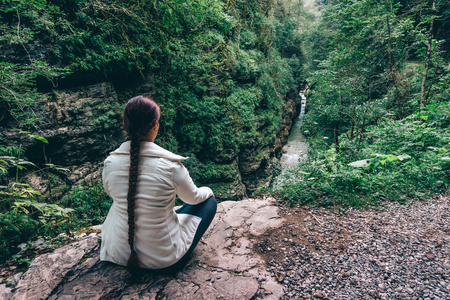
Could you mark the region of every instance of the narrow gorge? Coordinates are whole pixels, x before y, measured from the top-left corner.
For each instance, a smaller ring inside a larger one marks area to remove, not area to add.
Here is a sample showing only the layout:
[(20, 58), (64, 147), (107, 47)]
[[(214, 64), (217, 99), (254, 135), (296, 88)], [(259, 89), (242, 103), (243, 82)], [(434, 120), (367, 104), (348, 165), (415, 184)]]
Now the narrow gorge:
[[(46, 116), (51, 120), (49, 125), (38, 131), (38, 134), (47, 140), (49, 144), (44, 144), (38, 139), (31, 138), (22, 132), (5, 124), (1, 129), (0, 144), (9, 146), (20, 145), (26, 150), (24, 157), (31, 162), (38, 164), (50, 163), (71, 171), (57, 173), (59, 187), (55, 190), (69, 190), (72, 185), (80, 184), (84, 180), (99, 179), (103, 160), (108, 154), (119, 146), (126, 138), (121, 128), (121, 118), (122, 108), (128, 96), (139, 94), (152, 94), (151, 79), (145, 78), (135, 87), (131, 86), (124, 90), (119, 88), (112, 82), (102, 82), (91, 85), (74, 87), (69, 89), (56, 89), (45, 95), (46, 102), (39, 103), (44, 107)], [(215, 163), (227, 172), (217, 174), (212, 182), (200, 181), (200, 184), (208, 184), (217, 190), (217, 196), (222, 200), (238, 200), (255, 191), (257, 187), (266, 186), (270, 181), (274, 165), (278, 163), (282, 149), (286, 142), (298, 108), (299, 102), (294, 91), (285, 97), (283, 108), (281, 127), (277, 131), (276, 138), (270, 142), (252, 144), (252, 147), (242, 149), (238, 154), (225, 159), (221, 158), (221, 153), (216, 153)], [(48, 191), (49, 182), (45, 176), (39, 177), (34, 171), (25, 176), (26, 182), (43, 194)], [(168, 134), (163, 127), (156, 143), (166, 138)], [(193, 171), (193, 176), (201, 177)], [(162, 118), (166, 118), (162, 110)]]
[(303, 120), (305, 115), (306, 107), (306, 103), (307, 99), (304, 93), (300, 92), (299, 96), (301, 100), (300, 112), (295, 120), (291, 129), (288, 137), (287, 144), (282, 147), (283, 154), (281, 157), (280, 162), (283, 168), (283, 169), (297, 166), (299, 162), (305, 160), (307, 157), (308, 148), (308, 144), (302, 132), (302, 128)]

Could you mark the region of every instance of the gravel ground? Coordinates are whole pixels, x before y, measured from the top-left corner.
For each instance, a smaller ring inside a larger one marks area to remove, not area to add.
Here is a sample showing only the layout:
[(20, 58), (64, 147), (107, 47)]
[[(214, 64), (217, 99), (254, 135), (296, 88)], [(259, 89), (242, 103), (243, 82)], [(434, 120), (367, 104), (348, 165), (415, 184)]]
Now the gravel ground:
[(255, 250), (264, 257), (267, 263), (267, 267), (285, 287), (284, 299), (308, 299), (312, 298), (333, 299), (450, 299), (450, 196), (435, 196), (426, 202), (414, 202), (408, 205), (389, 203), (383, 204), (383, 209), (363, 211), (352, 209), (340, 214), (330, 209), (293, 208), (279, 207), (286, 220), (284, 226), (269, 232), (259, 240)]

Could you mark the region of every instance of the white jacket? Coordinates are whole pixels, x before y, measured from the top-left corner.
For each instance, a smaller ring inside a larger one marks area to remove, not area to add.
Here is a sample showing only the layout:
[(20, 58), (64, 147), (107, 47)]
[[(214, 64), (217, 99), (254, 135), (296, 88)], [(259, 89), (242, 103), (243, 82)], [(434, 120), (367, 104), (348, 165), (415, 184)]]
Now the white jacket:
[[(135, 206), (135, 247), (141, 268), (158, 269), (170, 266), (175, 263), (186, 253), (190, 246), (201, 218), (191, 215), (183, 214), (177, 215), (174, 211), (175, 198), (176, 194), (185, 202), (191, 204), (201, 203), (214, 194), (209, 187), (196, 188), (187, 170), (179, 161), (188, 159), (172, 153), (151, 142), (141, 142), (140, 149), (139, 171)], [(100, 255), (100, 260), (113, 262), (120, 265), (126, 265), (131, 252), (128, 242), (128, 228), (127, 199), (130, 157), (130, 141), (124, 143), (105, 160), (103, 174), (103, 184), (107, 194), (113, 198), (113, 203), (102, 228), (102, 239)]]

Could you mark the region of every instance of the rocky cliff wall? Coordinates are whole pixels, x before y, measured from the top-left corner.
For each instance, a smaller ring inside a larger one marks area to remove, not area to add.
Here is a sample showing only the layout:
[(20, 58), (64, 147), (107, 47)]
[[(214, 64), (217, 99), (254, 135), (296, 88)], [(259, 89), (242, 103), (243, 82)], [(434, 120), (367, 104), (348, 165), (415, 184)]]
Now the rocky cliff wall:
[[(61, 174), (60, 184), (70, 186), (86, 178), (100, 178), (101, 164), (109, 152), (117, 148), (125, 139), (122, 128), (121, 122), (123, 107), (128, 98), (138, 94), (151, 94), (153, 84), (150, 75), (133, 82), (120, 81), (100, 82), (93, 84), (59, 89), (55, 89), (47, 94), (41, 105), (46, 113), (49, 123), (39, 130), (38, 134), (48, 140), (48, 144), (44, 144), (38, 140), (25, 137), (23, 133), (13, 128), (13, 122), (2, 122), (1, 126), (0, 145), (20, 145), (27, 150), (25, 154), (26, 159), (38, 164), (50, 163), (70, 169), (70, 173)], [(282, 125), (273, 141), (269, 144), (256, 144), (249, 148), (242, 149), (231, 162), (226, 162), (219, 165), (224, 171), (218, 173), (213, 182), (198, 182), (212, 187), (216, 192), (216, 196), (222, 200), (238, 200), (255, 191), (259, 186), (268, 185), (271, 175), (281, 153), (281, 148), (286, 142), (288, 133), (297, 112), (298, 100), (295, 93), (290, 93), (284, 101)], [(45, 180), (33, 173), (26, 181), (41, 192), (45, 193), (48, 185)], [(194, 178), (201, 180), (201, 177), (193, 175)], [(70, 86), (66, 83), (61, 86)], [(203, 159), (198, 157), (199, 162)]]
[[(282, 123), (278, 131), (275, 139), (272, 143), (264, 145), (254, 145), (254, 148), (244, 149), (239, 155), (239, 169), (242, 179), (242, 181), (246, 187), (247, 192), (251, 193), (261, 186), (267, 186), (270, 182), (273, 172), (273, 168), (279, 163), (279, 159), (282, 153), (282, 148), (287, 142), (290, 129), (298, 113), (299, 104), (299, 100), (296, 92), (291, 92), (286, 96), (283, 108)], [(259, 155), (255, 155), (255, 153), (260, 153)]]

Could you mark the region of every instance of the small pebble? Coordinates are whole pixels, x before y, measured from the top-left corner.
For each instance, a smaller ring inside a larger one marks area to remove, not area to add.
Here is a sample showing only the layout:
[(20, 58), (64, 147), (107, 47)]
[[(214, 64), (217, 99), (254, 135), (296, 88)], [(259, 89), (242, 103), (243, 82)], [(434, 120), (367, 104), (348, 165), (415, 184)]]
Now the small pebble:
[[(447, 238), (430, 238), (429, 231), (436, 236), (447, 236), (450, 231), (448, 224), (442, 221), (444, 212), (450, 211), (450, 199), (441, 196), (439, 201), (418, 202), (413, 206), (400, 205), (395, 203), (386, 203), (385, 213), (372, 210), (364, 210), (348, 209), (345, 214), (336, 214), (330, 209), (298, 209), (298, 227), (292, 224), (286, 228), (282, 227), (276, 230), (261, 249), (271, 249), (268, 270), (284, 287), (285, 293), (283, 299), (364, 299), (368, 297), (378, 299), (447, 299), (450, 289), (450, 284), (441, 278), (449, 273), (446, 260), (450, 255)], [(290, 237), (295, 234), (299, 241), (290, 243)], [(282, 278), (281, 272), (286, 272), (286, 278)], [(436, 244), (444, 246), (435, 249)], [(320, 226), (318, 219), (324, 226)]]

